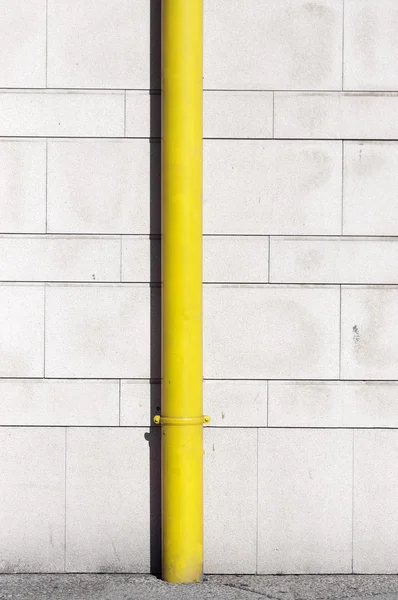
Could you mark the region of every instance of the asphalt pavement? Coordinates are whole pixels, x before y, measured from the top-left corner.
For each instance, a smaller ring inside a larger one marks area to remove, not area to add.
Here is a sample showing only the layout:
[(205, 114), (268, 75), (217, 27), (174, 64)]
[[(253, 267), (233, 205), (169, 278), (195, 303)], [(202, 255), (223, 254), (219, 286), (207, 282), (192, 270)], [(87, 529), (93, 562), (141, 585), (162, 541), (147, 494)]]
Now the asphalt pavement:
[(0, 576), (0, 600), (167, 600), (263, 600), (267, 598), (271, 600), (339, 600), (345, 598), (352, 600), (398, 600), (398, 575), (291, 575), (287, 576), (219, 575), (206, 576), (203, 583), (177, 585), (165, 583), (153, 576), (148, 575), (102, 574), (4, 574)]

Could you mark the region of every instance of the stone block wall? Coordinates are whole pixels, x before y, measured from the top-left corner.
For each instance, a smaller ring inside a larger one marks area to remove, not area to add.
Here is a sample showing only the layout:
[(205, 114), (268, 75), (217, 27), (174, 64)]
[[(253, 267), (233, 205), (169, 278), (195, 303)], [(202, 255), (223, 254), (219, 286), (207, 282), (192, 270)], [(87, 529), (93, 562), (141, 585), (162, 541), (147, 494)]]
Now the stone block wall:
[[(396, 573), (398, 569), (398, 526), (396, 494), (398, 474), (398, 7), (393, 0), (205, 0), (204, 130), (204, 404), (213, 421), (205, 433), (205, 571), (211, 573)], [(150, 424), (159, 407), (160, 155), (160, 0), (16, 0), (0, 5), (0, 572), (146, 572), (159, 566), (159, 431)]]

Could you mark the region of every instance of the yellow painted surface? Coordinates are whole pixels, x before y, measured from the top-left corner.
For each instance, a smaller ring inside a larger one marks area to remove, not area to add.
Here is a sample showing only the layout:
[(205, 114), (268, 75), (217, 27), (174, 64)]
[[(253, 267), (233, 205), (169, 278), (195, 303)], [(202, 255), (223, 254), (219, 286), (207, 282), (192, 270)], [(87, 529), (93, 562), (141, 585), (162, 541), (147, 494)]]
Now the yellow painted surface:
[(192, 582), (201, 580), (203, 569), (203, 418), (202, 397), (202, 95), (203, 11), (202, 0), (163, 0), (163, 130), (162, 179), (163, 211), (162, 265), (163, 277), (162, 306), (163, 329), (162, 340), (163, 389), (162, 396), (162, 478), (162, 549), (163, 555), (162, 576), (168, 582)]

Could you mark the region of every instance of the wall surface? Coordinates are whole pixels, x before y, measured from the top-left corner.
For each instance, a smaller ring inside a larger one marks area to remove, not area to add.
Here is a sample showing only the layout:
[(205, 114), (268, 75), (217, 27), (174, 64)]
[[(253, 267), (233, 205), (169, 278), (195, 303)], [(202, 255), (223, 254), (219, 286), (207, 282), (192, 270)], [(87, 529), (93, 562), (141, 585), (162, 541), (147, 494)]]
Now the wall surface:
[[(205, 0), (204, 282), (205, 410), (213, 419), (205, 434), (206, 571), (228, 573), (396, 573), (398, 569), (398, 236), (398, 4), (393, 0)], [(159, 406), (160, 124), (160, 0), (13, 0), (0, 6), (0, 572), (149, 571), (159, 565), (159, 430), (149, 426)]]

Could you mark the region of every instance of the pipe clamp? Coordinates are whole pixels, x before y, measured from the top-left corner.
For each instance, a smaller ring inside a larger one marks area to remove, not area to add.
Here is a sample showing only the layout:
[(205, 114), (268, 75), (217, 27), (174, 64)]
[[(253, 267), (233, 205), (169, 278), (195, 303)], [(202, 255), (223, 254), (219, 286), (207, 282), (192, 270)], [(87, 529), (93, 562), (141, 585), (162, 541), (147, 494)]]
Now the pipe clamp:
[(154, 423), (162, 425), (175, 425), (179, 426), (192, 425), (208, 424), (210, 421), (210, 416), (204, 415), (197, 417), (169, 417), (157, 415), (154, 418)]

